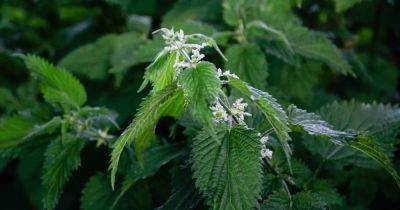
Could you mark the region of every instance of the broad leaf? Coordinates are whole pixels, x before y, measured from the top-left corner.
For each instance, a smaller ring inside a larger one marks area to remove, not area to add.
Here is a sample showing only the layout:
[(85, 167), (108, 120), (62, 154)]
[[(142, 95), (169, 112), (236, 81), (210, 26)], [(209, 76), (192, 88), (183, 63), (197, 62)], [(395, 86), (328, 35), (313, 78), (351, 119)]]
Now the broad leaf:
[(25, 141), (24, 137), (31, 131), (34, 125), (35, 124), (19, 116), (12, 116), (14, 117), (9, 117), (3, 118), (0, 122), (0, 148), (6, 148), (15, 146)]
[(114, 197), (113, 192), (109, 184), (109, 178), (104, 174), (100, 173), (90, 178), (89, 182), (86, 185), (82, 192), (81, 203), (81, 209), (86, 210), (108, 209), (112, 205)]
[(261, 210), (273, 210), (277, 209), (282, 210), (287, 210), (291, 209), (290, 205), (291, 199), (288, 195), (287, 192), (282, 189), (280, 190), (275, 191), (270, 195), (268, 196), (267, 200), (265, 200), (261, 206)]
[(162, 26), (170, 26), (183, 21), (181, 20), (203, 20), (206, 22), (215, 22), (220, 20), (221, 10), (221, 0), (211, 0), (207, 1), (199, 0), (178, 0), (174, 5), (171, 10), (170, 10), (163, 16), (162, 20)]
[(212, 206), (212, 209), (251, 209), (257, 207), (257, 202), (261, 189), (261, 169), (260, 154), (261, 144), (255, 131), (239, 126), (235, 126), (229, 130), (225, 125), (218, 125), (214, 130), (207, 128), (200, 132), (193, 142), (193, 147), (192, 152), (194, 177), (196, 180), (196, 185), (207, 199), (208, 204)]
[(118, 139), (115, 144), (111, 156), (111, 162), (110, 166), (111, 172), (111, 182), (113, 187), (115, 183), (115, 175), (117, 171), (120, 156), (125, 146), (130, 144), (135, 138), (135, 148), (137, 156), (141, 156), (141, 152), (153, 144), (155, 126), (159, 118), (163, 116), (170, 116), (177, 117), (182, 113), (184, 106), (183, 91), (173, 86), (170, 86), (149, 96), (142, 102), (133, 122), (126, 129)]
[(14, 96), (11, 91), (5, 88), (1, 88), (0, 86), (0, 108), (7, 109), (11, 108), (8, 106), (17, 106), (18, 102), (16, 98)]
[(250, 44), (238, 44), (230, 47), (226, 52), (226, 56), (228, 60), (225, 66), (226, 69), (231, 71), (235, 73), (242, 79), (257, 88), (263, 89), (266, 86), (268, 74), (269, 76), (267, 62), (261, 50), (256, 45)]
[(304, 57), (322, 62), (329, 66), (333, 70), (337, 72), (341, 73), (345, 75), (349, 74), (353, 75), (354, 74), (351, 67), (345, 59), (340, 50), (323, 34), (319, 32), (312, 31), (302, 26), (298, 25), (289, 24), (283, 29), (295, 53), (299, 54)]
[(362, 2), (362, 0), (334, 0), (335, 2), (335, 8), (336, 12), (341, 13), (349, 9), (358, 3)]
[(59, 66), (63, 67), (76, 74), (80, 76), (88, 78), (94, 80), (103, 80), (107, 78), (107, 71), (110, 66), (110, 56), (112, 55), (113, 47), (117, 37), (116, 35), (107, 35), (100, 38), (96, 41), (82, 46), (72, 51), (68, 54), (59, 62)]
[(53, 133), (55, 130), (61, 126), (62, 120), (60, 117), (54, 117), (54, 118), (47, 122), (43, 124), (38, 124), (33, 126), (33, 127), (25, 137), (24, 135), (24, 140), (40, 135)]
[(229, 78), (229, 84), (238, 90), (247, 97), (255, 102), (257, 106), (264, 115), (275, 132), (281, 144), (284, 151), (290, 168), (291, 168), (290, 156), (291, 154), (291, 149), (288, 143), (290, 141), (290, 137), (288, 133), (290, 132), (290, 128), (288, 126), (288, 118), (285, 112), (277, 100), (267, 93), (252, 87), (246, 83), (238, 79), (233, 78)]
[[(81, 209), (86, 210), (93, 210), (106, 209), (111, 210), (114, 201), (117, 195), (117, 192), (112, 190), (111, 186), (109, 184), (109, 177), (102, 173), (98, 173), (98, 174), (90, 178), (89, 182), (86, 185), (82, 192), (81, 203)], [(136, 187), (131, 189), (119, 204), (116, 209), (120, 210), (139, 209), (151, 209), (150, 204), (151, 204), (149, 188), (144, 184), (140, 183)]]
[(43, 200), (45, 210), (46, 209), (54, 209), (58, 202), (58, 200), (62, 193), (64, 187), (72, 173), (75, 170), (80, 166), (81, 160), (80, 156), (80, 152), (86, 142), (81, 139), (68, 139), (63, 143), (59, 138), (50, 143), (45, 154), (45, 159), (43, 171), (42, 181), (43, 185), (46, 190)]
[(220, 86), (220, 81), (216, 75), (216, 69), (214, 65), (208, 62), (200, 62), (195, 67), (189, 68), (182, 72), (178, 78), (178, 82), (182, 87), (188, 100), (191, 107), (194, 115), (199, 118), (205, 120), (210, 119), (211, 115), (208, 104), (216, 99)]
[(293, 127), (294, 128), (298, 128), (299, 131), (303, 130), (309, 134), (312, 135), (320, 136), (337, 137), (348, 135), (347, 133), (342, 131), (334, 130), (332, 125), (331, 125), (325, 121), (322, 120), (321, 117), (316, 114), (312, 113), (309, 113), (304, 110), (298, 108), (294, 105), (289, 105), (287, 113), (288, 111), (289, 122)]
[[(335, 145), (330, 144), (326, 142), (314, 141), (309, 140), (305, 142), (306, 146), (313, 152), (334, 160), (340, 160), (339, 163), (343, 165), (354, 164), (358, 166), (369, 168), (376, 168), (376, 164), (370, 160), (370, 156), (374, 159), (393, 176), (397, 184), (400, 182), (396, 172), (391, 166), (389, 157), (393, 156), (393, 151), (395, 150), (396, 138), (400, 124), (400, 112), (399, 108), (388, 105), (376, 104), (377, 103), (370, 104), (358, 103), (354, 101), (348, 102), (335, 102), (323, 107), (319, 112), (322, 118), (341, 130), (355, 130), (364, 134), (348, 142), (350, 146), (345, 146), (341, 148)], [(329, 155), (334, 151), (334, 155)]]
[(158, 54), (153, 63), (148, 66), (145, 73), (144, 77), (144, 81), (139, 90), (140, 91), (144, 89), (149, 81), (152, 83), (154, 92), (161, 90), (169, 85), (174, 81), (175, 73), (175, 68), (174, 66), (178, 58), (176, 57), (180, 55), (176, 52), (171, 52), (164, 50)]
[(356, 139), (356, 140), (349, 143), (351, 147), (356, 149), (367, 155), (375, 160), (392, 176), (396, 183), (399, 188), (400, 188), (400, 178), (397, 172), (393, 167), (392, 163), (391, 162), (387, 157), (381, 150), (377, 144), (370, 138), (366, 136), (361, 136)]
[(141, 179), (144, 179), (153, 175), (160, 169), (160, 167), (166, 164), (172, 160), (180, 156), (185, 152), (182, 144), (176, 144), (174, 145), (166, 145), (154, 147), (147, 150), (143, 153), (142, 164), (136, 161), (131, 163), (131, 167), (128, 171), (124, 181), (122, 185), (121, 191), (118, 196), (114, 202), (113, 206), (116, 206), (118, 202), (125, 193)]
[(186, 210), (195, 209), (199, 204), (202, 199), (200, 194), (196, 191), (195, 186), (194, 180), (193, 180), (189, 169), (183, 169), (176, 167), (172, 171), (172, 194), (165, 203), (161, 206), (156, 209), (159, 210), (177, 210), (184, 209)]
[(45, 123), (41, 124), (37, 124), (36, 122), (29, 119), (26, 119), (20, 116), (15, 116), (11, 117), (6, 117), (0, 121), (0, 148), (8, 148), (16, 146), (30, 139), (39, 135), (48, 134), (52, 133), (60, 126), (62, 121), (60, 117), (55, 117), (51, 120)]
[(41, 91), (48, 102), (54, 105), (59, 106), (65, 109), (78, 108), (86, 102), (86, 94), (85, 90), (83, 86), (77, 79), (64, 69), (60, 69), (49, 63), (45, 60), (39, 57), (32, 55), (28, 55), (23, 57), (26, 64), (27, 68), (31, 70), (34, 76), (38, 78), (41, 84)]

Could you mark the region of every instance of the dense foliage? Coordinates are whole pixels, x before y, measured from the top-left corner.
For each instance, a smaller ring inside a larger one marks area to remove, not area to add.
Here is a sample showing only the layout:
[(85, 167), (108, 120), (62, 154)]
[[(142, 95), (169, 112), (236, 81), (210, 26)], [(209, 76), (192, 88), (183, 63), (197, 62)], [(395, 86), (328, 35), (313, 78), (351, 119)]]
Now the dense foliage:
[(395, 209), (400, 203), (400, 189), (398, 141), (400, 122), (399, 93), (397, 89), (398, 78), (400, 27), (397, 23), (400, 4), (389, 0), (180, 0), (176, 1), (138, 0), (114, 0), (6, 1), (0, 3), (0, 178), (0, 200), (3, 209), (79, 209), (88, 210), (111, 209), (349, 209)]

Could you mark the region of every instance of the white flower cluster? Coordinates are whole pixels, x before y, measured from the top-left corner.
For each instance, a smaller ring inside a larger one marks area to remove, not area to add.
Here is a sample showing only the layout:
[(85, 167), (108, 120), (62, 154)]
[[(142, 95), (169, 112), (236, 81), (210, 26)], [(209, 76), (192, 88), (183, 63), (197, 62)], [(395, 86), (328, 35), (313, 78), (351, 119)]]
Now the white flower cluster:
[(242, 98), (238, 98), (232, 105), (233, 106), (229, 108), (230, 112), (230, 113), (223, 107), (219, 101), (218, 101), (211, 107), (210, 108), (213, 112), (212, 111), (214, 118), (217, 122), (226, 122), (231, 123), (234, 116), (239, 122), (239, 123), (244, 124), (244, 117), (247, 116), (251, 116), (251, 114), (245, 111), (245, 108), (249, 105), (246, 103), (242, 102), (243, 100)]
[(261, 157), (263, 158), (267, 157), (267, 158), (271, 159), (273, 154), (273, 151), (269, 149), (264, 146), (263, 145), (263, 149), (262, 147), (260, 154), (261, 152)]
[(240, 79), (239, 78), (236, 74), (232, 73), (231, 74), (229, 70), (228, 70), (224, 72), (222, 72), (222, 71), (219, 67), (217, 70), (217, 77), (220, 78), (225, 76), (226, 77), (231, 77), (236, 79)]
[(230, 120), (229, 116), (227, 112), (221, 104), (218, 101), (214, 104), (215, 105), (209, 108), (213, 111), (212, 113), (214, 117), (214, 119), (218, 122), (225, 122)]
[(182, 30), (175, 32), (174, 29), (168, 29), (164, 28), (159, 30), (162, 32), (162, 36), (166, 44), (165, 50), (170, 51), (179, 51), (177, 52), (185, 57), (185, 60), (181, 60), (178, 55), (174, 67), (181, 69), (187, 68), (193, 66), (202, 60), (205, 56), (199, 51), (205, 47), (210, 45), (204, 42), (200, 44), (186, 43), (187, 37)]
[(273, 151), (267, 148), (265, 144), (267, 143), (269, 139), (268, 136), (263, 136), (260, 140), (261, 144), (262, 142), (262, 147), (260, 153), (261, 153), (261, 157), (263, 158), (267, 157), (267, 158), (271, 159), (273, 154)]
[(244, 116), (253, 116), (250, 113), (246, 112), (245, 113), (245, 108), (249, 105), (246, 103), (242, 102), (243, 100), (243, 98), (238, 98), (233, 104), (231, 111), (233, 115), (237, 116), (240, 122), (244, 122)]

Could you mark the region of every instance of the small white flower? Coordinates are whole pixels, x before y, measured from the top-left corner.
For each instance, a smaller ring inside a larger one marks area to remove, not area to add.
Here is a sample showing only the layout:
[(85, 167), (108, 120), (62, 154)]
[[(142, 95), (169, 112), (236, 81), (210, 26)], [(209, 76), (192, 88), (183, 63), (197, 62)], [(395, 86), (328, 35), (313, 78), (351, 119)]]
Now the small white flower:
[(268, 136), (263, 136), (260, 140), (260, 141), (262, 144), (266, 144), (268, 142), (269, 138)]
[(217, 76), (218, 78), (222, 76), (222, 71), (219, 67), (217, 70)]
[(173, 29), (169, 29), (163, 28), (165, 29), (161, 29), (162, 34), (162, 38), (166, 41), (164, 42), (169, 45), (173, 43), (175, 39), (175, 33)]
[(203, 59), (205, 57), (203, 53), (202, 55), (198, 49), (194, 49), (192, 50), (191, 61), (189, 62), (193, 63), (197, 63)]
[(108, 130), (100, 130), (100, 129), (97, 131), (100, 138), (105, 139), (109, 139), (113, 137), (109, 135), (107, 131)]
[(223, 73), (223, 76), (230, 77), (237, 79), (239, 79), (239, 78), (236, 74), (232, 73), (231, 74), (229, 70), (226, 71)]
[(181, 62), (177, 62), (174, 64), (174, 68), (178, 69), (182, 69), (187, 68), (191, 66), (191, 64), (183, 61)]
[(243, 98), (239, 98), (233, 103), (232, 108), (231, 110), (233, 115), (234, 115), (238, 118), (241, 123), (244, 123), (244, 116), (253, 116), (249, 113), (244, 111), (246, 110), (245, 109), (248, 105), (247, 103), (243, 103)]
[(213, 111), (212, 113), (216, 121), (221, 122), (230, 120), (228, 114), (222, 105), (217, 101), (214, 106), (213, 106), (209, 108)]
[(224, 76), (226, 77), (230, 77), (234, 78), (239, 79), (239, 78), (236, 74), (232, 73), (231, 74), (229, 70), (228, 70), (224, 72), (223, 73), (221, 69), (217, 69), (217, 74), (218, 72), (217, 76), (220, 77)]
[(175, 34), (179, 42), (180, 41), (181, 43), (185, 43), (186, 41), (185, 35), (183, 31), (184, 30), (178, 30), (180, 31), (175, 33)]
[(261, 153), (261, 157), (263, 158), (268, 157), (270, 159), (272, 158), (273, 152), (273, 151), (265, 147), (263, 147), (260, 152)]

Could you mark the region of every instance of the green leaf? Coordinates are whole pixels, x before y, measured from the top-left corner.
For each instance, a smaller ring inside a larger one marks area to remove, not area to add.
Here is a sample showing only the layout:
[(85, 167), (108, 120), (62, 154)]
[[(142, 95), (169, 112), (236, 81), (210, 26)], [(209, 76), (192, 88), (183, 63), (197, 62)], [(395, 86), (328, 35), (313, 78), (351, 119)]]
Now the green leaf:
[(0, 88), (0, 108), (9, 109), (10, 106), (17, 106), (18, 104), (17, 98), (15, 98), (11, 91), (5, 88)]
[(307, 61), (302, 64), (299, 68), (293, 68), (293, 66), (286, 65), (282, 67), (278, 67), (281, 72), (279, 81), (276, 81), (276, 83), (280, 89), (284, 90), (285, 96), (290, 96), (291, 101), (298, 100), (305, 104), (309, 104), (316, 100), (317, 91), (321, 82), (320, 76), (322, 73), (323, 64), (316, 62)]
[[(399, 179), (395, 170), (391, 167), (390, 158), (395, 150), (396, 138), (400, 124), (400, 111), (398, 107), (374, 103), (370, 104), (358, 103), (354, 101), (348, 102), (335, 102), (321, 108), (319, 112), (322, 118), (341, 130), (354, 130), (363, 134), (349, 141), (349, 146), (345, 146), (339, 149), (336, 145), (332, 147), (332, 144), (324, 143), (317, 141), (306, 141), (305, 144), (312, 152), (320, 154), (324, 157), (328, 157), (333, 160), (338, 160), (337, 162), (343, 165), (353, 164), (358, 166), (370, 168), (375, 168), (374, 161), (369, 161), (370, 156), (386, 169), (394, 178), (397, 184), (399, 184)], [(328, 155), (337, 150), (334, 156)]]
[(19, 116), (12, 116), (14, 117), (9, 117), (3, 118), (0, 122), (0, 148), (6, 148), (13, 147), (25, 141), (24, 137), (30, 132), (34, 125), (34, 123), (27, 120)]
[(289, 135), (290, 129), (288, 126), (288, 118), (285, 112), (281, 106), (276, 99), (272, 97), (269, 93), (262, 91), (252, 87), (246, 83), (238, 79), (233, 78), (229, 78), (229, 84), (238, 90), (247, 97), (255, 102), (257, 106), (266, 118), (272, 127), (276, 134), (285, 153), (290, 169), (291, 169), (291, 160), (290, 162), (291, 149), (288, 142), (291, 139)]
[(42, 186), (41, 179), (43, 164), (44, 159), (43, 154), (46, 148), (47, 147), (39, 147), (41, 149), (31, 150), (25, 155), (28, 155), (19, 159), (17, 172), (19, 181), (27, 196), (34, 206), (41, 207), (42, 205), (42, 201), (45, 190), (46, 189)]
[(321, 201), (325, 202), (329, 208), (340, 207), (342, 207), (343, 201), (342, 197), (341, 196), (331, 184), (326, 180), (315, 180), (310, 187), (311, 191), (316, 193)]
[(56, 139), (51, 142), (48, 147), (45, 154), (45, 160), (43, 170), (42, 181), (43, 185), (46, 190), (43, 200), (45, 210), (46, 209), (54, 209), (58, 202), (58, 200), (62, 193), (64, 187), (72, 173), (75, 170), (79, 167), (81, 162), (80, 153), (86, 142), (81, 139), (68, 139), (62, 143), (60, 139)]
[(154, 147), (147, 150), (143, 153), (142, 163), (135, 161), (131, 163), (131, 167), (128, 171), (122, 186), (121, 191), (118, 196), (114, 202), (113, 206), (115, 206), (125, 193), (141, 179), (144, 179), (153, 175), (160, 169), (160, 167), (166, 164), (172, 160), (180, 156), (185, 152), (184, 148), (182, 144), (173, 144), (169, 145), (166, 145)]
[(30, 120), (32, 119), (27, 119), (21, 116), (16, 115), (16, 116), (9, 117), (3, 118), (0, 122), (0, 148), (7, 148), (14, 147), (25, 142), (33, 137), (40, 135), (53, 133), (61, 124), (61, 117), (55, 117), (51, 120), (43, 124), (37, 124), (37, 122)]
[[(112, 190), (111, 186), (109, 184), (109, 178), (106, 174), (102, 173), (98, 173), (97, 175), (91, 177), (89, 181), (86, 185), (82, 192), (81, 203), (81, 209), (86, 210), (96, 210), (105, 209), (109, 210), (112, 209), (112, 205), (117, 195), (117, 192)], [(133, 188), (130, 190), (117, 207), (118, 210), (141, 209), (146, 210), (151, 209), (149, 205), (151, 202), (149, 188), (144, 184), (142, 183)]]
[(330, 67), (333, 70), (340, 73), (345, 75), (349, 74), (354, 75), (350, 65), (345, 59), (341, 51), (323, 34), (319, 32), (312, 31), (302, 26), (298, 25), (291, 24), (287, 24), (283, 30), (287, 37), (295, 53), (310, 59), (319, 61), (324, 63)]
[(335, 8), (336, 12), (341, 13), (349, 9), (358, 3), (362, 2), (362, 0), (335, 0)]
[(308, 191), (301, 191), (303, 192), (296, 193), (294, 197), (293, 198), (293, 207), (294, 209), (305, 210), (313, 210), (326, 209), (326, 203), (323, 201), (321, 199), (317, 193), (315, 193)]
[(139, 91), (143, 90), (149, 81), (153, 84), (153, 91), (157, 92), (172, 84), (174, 80), (175, 74), (175, 70), (174, 65), (177, 60), (178, 52), (171, 52), (163, 50), (158, 54), (153, 63), (148, 66), (145, 73), (144, 78), (145, 79), (139, 90)]
[(325, 121), (321, 120), (321, 117), (314, 113), (309, 113), (304, 110), (298, 108), (294, 105), (290, 105), (288, 108), (289, 123), (293, 126), (292, 130), (295, 130), (297, 128), (298, 131), (304, 131), (310, 135), (323, 136), (331, 137), (335, 137), (350, 136), (350, 134), (342, 131), (334, 130), (332, 125), (331, 125)]
[(290, 206), (290, 204), (291, 198), (290, 198), (285, 190), (281, 189), (281, 190), (274, 191), (271, 195), (270, 194), (266, 200), (265, 200), (261, 206), (261, 210), (273, 210), (277, 209), (282, 210), (288, 210), (292, 209)]
[[(319, 113), (322, 118), (340, 130), (352, 130), (372, 136), (387, 156), (393, 157), (393, 153), (396, 149), (395, 146), (397, 142), (396, 138), (400, 124), (400, 109), (396, 106), (375, 103), (367, 104), (354, 101), (347, 102), (335, 102), (320, 108)], [(351, 148), (344, 148), (343, 152), (351, 153), (352, 150), (354, 154), (349, 156), (346, 161), (342, 158), (341, 163), (355, 163), (360, 166), (365, 167), (370, 167), (374, 165), (372, 160), (366, 163), (361, 163), (366, 161), (367, 157), (360, 156), (360, 153), (355, 153)], [(357, 162), (354, 158), (358, 158)], [(341, 156), (341, 153), (337, 154)]]
[(24, 137), (24, 140), (26, 140), (39, 135), (48, 134), (52, 133), (58, 128), (61, 126), (62, 120), (60, 117), (54, 117), (54, 118), (47, 122), (43, 124), (35, 125), (33, 127)]
[(400, 188), (400, 178), (396, 170), (394, 169), (390, 160), (381, 150), (377, 144), (370, 138), (366, 136), (360, 136), (355, 140), (357, 141), (352, 141), (349, 143), (351, 147), (356, 149), (367, 155), (375, 160), (392, 176), (396, 183), (399, 188)]
[(60, 66), (80, 76), (94, 80), (103, 80), (107, 78), (107, 71), (110, 65), (110, 57), (112, 53), (114, 44), (116, 41), (117, 35), (107, 35), (100, 38), (96, 41), (82, 46), (72, 51), (68, 54), (59, 62), (59, 66)]
[(164, 204), (155, 210), (179, 210), (183, 209), (187, 210), (194, 209), (198, 206), (201, 200), (201, 195), (196, 191), (195, 186), (194, 180), (193, 180), (189, 169), (185, 168), (186, 169), (182, 169), (175, 166), (172, 171), (172, 194)]
[(220, 81), (216, 75), (216, 68), (213, 63), (205, 62), (200, 62), (194, 67), (186, 69), (179, 75), (178, 82), (182, 87), (186, 97), (193, 111), (193, 115), (205, 121), (211, 117), (211, 112), (208, 106), (209, 102), (213, 102), (216, 98), (220, 87)]
[(28, 55), (23, 57), (26, 64), (27, 68), (31, 70), (34, 76), (38, 78), (41, 84), (41, 91), (48, 102), (54, 105), (59, 106), (67, 110), (71, 108), (78, 108), (85, 103), (87, 98), (85, 90), (83, 86), (77, 79), (64, 69), (60, 69), (49, 63), (45, 60), (39, 57), (32, 55)]
[(135, 138), (135, 147), (136, 153), (139, 157), (142, 151), (153, 144), (154, 132), (155, 126), (159, 118), (163, 116), (178, 116), (184, 111), (184, 106), (183, 91), (173, 86), (171, 86), (154, 93), (149, 96), (142, 102), (134, 120), (122, 134), (115, 143), (111, 156), (111, 162), (110, 166), (111, 172), (111, 182), (113, 187), (115, 183), (115, 177), (117, 170), (120, 156), (125, 146), (130, 144)]
[(226, 52), (226, 56), (228, 60), (225, 66), (226, 69), (231, 71), (237, 74), (240, 78), (254, 86), (254, 87), (263, 89), (266, 86), (268, 74), (269, 76), (267, 62), (261, 50), (256, 45), (250, 44), (237, 44), (228, 48)]
[(114, 197), (113, 192), (109, 184), (108, 183), (108, 178), (105, 174), (101, 173), (99, 173), (96, 175), (91, 177), (89, 181), (86, 185), (82, 192), (81, 203), (81, 209), (86, 210), (90, 210), (107, 209), (112, 205)]
[(162, 24), (163, 27), (168, 28), (174, 28), (183, 30), (185, 34), (202, 34), (207, 36), (211, 36), (216, 32), (215, 28), (211, 25), (204, 22), (192, 20), (184, 20), (186, 21), (182, 21), (171, 24), (165, 23)]
[(207, 1), (199, 0), (179, 0), (174, 5), (163, 17), (162, 20), (163, 26), (168, 26), (176, 24), (174, 23), (179, 23), (183, 20), (203, 20), (206, 22), (215, 22), (220, 21), (221, 15), (221, 0), (211, 0)]
[(393, 132), (395, 129), (396, 133), (400, 125), (400, 109), (396, 106), (373, 103), (369, 104), (357, 102), (353, 100), (352, 101), (334, 102), (323, 107), (318, 112), (322, 118), (326, 120), (340, 130), (350, 129), (362, 132), (368, 132), (368, 134), (379, 137), (390, 138), (394, 135)]
[(192, 148), (193, 162), (193, 176), (196, 180), (196, 185), (207, 199), (209, 205), (214, 209), (251, 209), (257, 207), (261, 188), (261, 169), (260, 154), (261, 144), (256, 132), (240, 126), (235, 126), (229, 130), (223, 125), (219, 124), (215, 129), (211, 128), (207, 128), (200, 132), (193, 142)]
[(140, 54), (139, 50), (146, 40), (144, 36), (135, 32), (128, 32), (116, 35), (112, 34), (103, 36), (96, 41), (82, 46), (69, 53), (59, 63), (59, 65), (75, 73), (80, 76), (93, 80), (104, 80), (108, 78), (108, 72), (114, 73), (122, 77), (125, 72), (132, 66), (143, 61), (142, 57)]
[(139, 50), (141, 46), (145, 43), (144, 37), (137, 33), (133, 32), (129, 32), (127, 33), (121, 34), (116, 37), (115, 42), (112, 49), (112, 54), (113, 55), (109, 56), (110, 62), (110, 69), (106, 69), (110, 72), (126, 72), (130, 67), (139, 63), (143, 62), (142, 55), (139, 55)]
[(246, 0), (224, 0), (222, 4), (223, 6), (223, 17), (225, 22), (229, 25), (234, 26), (238, 26), (241, 22), (242, 17), (240, 16), (243, 15), (243, 9), (245, 6)]
[(270, 41), (276, 41), (280, 43), (282, 45), (278, 45), (282, 48), (284, 48), (290, 57), (293, 52), (293, 50), (289, 41), (285, 34), (279, 30), (266, 24), (266, 23), (260, 20), (255, 20), (251, 22), (246, 26), (246, 28), (248, 33), (252, 31), (250, 30), (253, 28), (261, 30), (264, 37), (266, 32), (267, 34), (266, 38), (270, 39)]
[(180, 144), (167, 144), (169, 145), (164, 145), (151, 148), (147, 150), (143, 153), (143, 161), (142, 165), (137, 162), (131, 165), (131, 167), (127, 173), (134, 183), (135, 182), (140, 179), (143, 179), (153, 175), (159, 170), (159, 168), (172, 160), (180, 156), (185, 152), (184, 145)]

